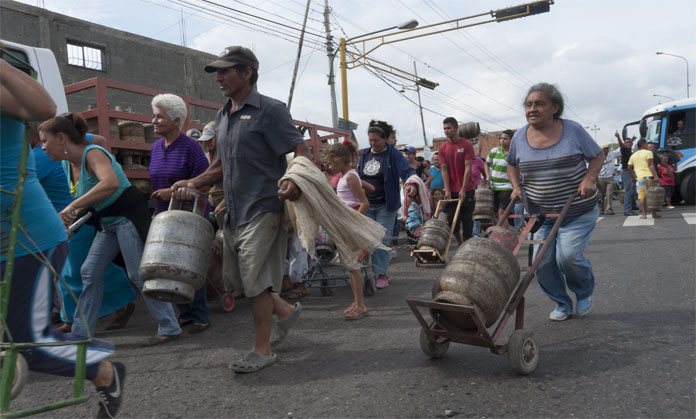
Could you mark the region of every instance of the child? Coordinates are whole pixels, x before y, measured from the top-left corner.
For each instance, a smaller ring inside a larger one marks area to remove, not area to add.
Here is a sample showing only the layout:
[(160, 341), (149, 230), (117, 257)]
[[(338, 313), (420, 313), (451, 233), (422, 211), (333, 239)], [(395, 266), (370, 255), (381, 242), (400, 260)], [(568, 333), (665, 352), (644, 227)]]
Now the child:
[(410, 203), (408, 204), (407, 217), (405, 223), (409, 244), (415, 245), (422, 234), (423, 216), (420, 199), (418, 195), (418, 185), (410, 183), (405, 186), (406, 194), (410, 199)]
[(444, 193), (443, 189), (438, 187), (431, 190), (431, 208), (434, 212), (435, 211), (437, 210), (437, 206), (440, 200), (444, 199)]
[(675, 169), (673, 163), (670, 163), (669, 155), (665, 154), (661, 157), (658, 169), (660, 180), (660, 184), (665, 190), (665, 200), (667, 204), (667, 208), (674, 209), (674, 207), (671, 202), (671, 198), (675, 184)]
[[(333, 144), (329, 150), (327, 157), (334, 172), (341, 175), (336, 188), (339, 199), (347, 205), (363, 214), (367, 211), (369, 204), (357, 171), (352, 168), (352, 162), (355, 160), (357, 152), (355, 145), (346, 139), (345, 142)], [(354, 301), (344, 312), (344, 320), (357, 320), (366, 316), (368, 312), (363, 300), (363, 280), (360, 269), (361, 269), (360, 260), (358, 260), (349, 268), (349, 274)], [(360, 259), (366, 255), (364, 253)]]

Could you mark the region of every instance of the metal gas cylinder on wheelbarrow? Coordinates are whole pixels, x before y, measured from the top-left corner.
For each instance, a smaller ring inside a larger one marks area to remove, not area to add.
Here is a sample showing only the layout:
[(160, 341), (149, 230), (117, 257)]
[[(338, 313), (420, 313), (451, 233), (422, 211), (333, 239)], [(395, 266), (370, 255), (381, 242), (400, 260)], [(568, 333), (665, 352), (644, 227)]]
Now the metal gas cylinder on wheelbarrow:
[[(577, 192), (570, 196), (559, 214), (533, 215), (517, 237), (513, 230), (503, 228), (502, 223), (509, 215), (516, 200), (510, 203), (497, 225), (487, 230), (487, 238), (470, 239), (459, 249), (433, 286), (433, 300), (405, 299), (421, 326), (420, 345), (425, 354), (433, 358), (440, 358), (447, 352), (450, 342), (454, 342), (486, 347), (492, 352), (499, 355), (507, 354), (508, 362), (512, 369), (521, 374), (531, 374), (535, 369), (539, 359), (539, 347), (533, 332), (524, 330), (524, 295), (544, 255), (555, 236)], [(530, 267), (520, 268), (516, 255), (523, 244), (542, 245)], [(528, 235), (535, 232), (546, 218), (555, 218), (555, 223), (545, 240), (527, 240)], [(514, 330), (506, 344), (499, 343), (506, 324), (514, 313), (515, 317)], [(433, 320), (427, 323), (419, 308), (428, 309)], [(520, 280), (520, 274), (524, 270), (525, 274)], [(488, 329), (494, 326), (492, 333)]]
[[(448, 253), (454, 231), (461, 207), (462, 201), (458, 199), (439, 200), (435, 213), (432, 218), (424, 223), (423, 228), (423, 234), (419, 239), (415, 249), (411, 252), (411, 256), (415, 258), (415, 262), (416, 266), (425, 265), (442, 265), (447, 263)], [(439, 218), (443, 202), (457, 202), (457, 205), (452, 225), (448, 226), (446, 222)]]

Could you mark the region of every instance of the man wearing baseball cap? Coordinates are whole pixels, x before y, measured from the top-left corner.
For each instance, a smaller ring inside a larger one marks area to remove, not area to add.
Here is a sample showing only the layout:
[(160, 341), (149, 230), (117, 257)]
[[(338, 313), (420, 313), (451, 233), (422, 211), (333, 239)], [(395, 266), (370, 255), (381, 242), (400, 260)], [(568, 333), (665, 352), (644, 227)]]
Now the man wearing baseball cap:
[[(278, 320), (273, 344), (279, 344), (302, 312), (300, 304), (290, 305), (279, 297), (283, 273), (283, 261), (286, 253), (287, 229), (284, 219), (284, 199), (297, 200), (302, 192), (292, 181), (285, 181), (278, 188), (278, 182), (287, 169), (286, 154), (292, 151), (297, 156), (301, 155), (311, 159), (311, 155), (286, 106), (282, 102), (258, 93), (256, 87), (259, 63), (252, 50), (239, 46), (230, 46), (204, 68), (207, 73), (215, 73), (221, 92), (229, 99), (216, 115), (217, 148), (221, 159), (212, 163), (208, 170), (195, 178), (173, 184), (174, 191), (184, 187), (197, 189), (214, 184), (222, 180), (227, 211), (224, 229), (225, 246), (223, 267), (225, 280), (230, 282), (234, 291), (242, 291), (251, 299), (255, 330), (255, 340), (252, 350), (240, 359), (230, 362), (229, 367), (237, 373), (255, 372), (275, 362), (276, 356), (271, 350), (271, 329), (274, 313)], [(180, 191), (175, 195), (181, 199), (185, 193)]]

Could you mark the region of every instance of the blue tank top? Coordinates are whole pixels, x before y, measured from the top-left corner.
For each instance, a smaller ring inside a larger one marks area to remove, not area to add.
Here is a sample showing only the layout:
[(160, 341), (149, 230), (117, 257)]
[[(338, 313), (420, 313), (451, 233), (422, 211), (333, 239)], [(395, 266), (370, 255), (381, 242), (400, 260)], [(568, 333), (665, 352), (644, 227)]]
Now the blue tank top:
[[(33, 152), (28, 154), (27, 171), (21, 208), (21, 224), (27, 235), (20, 230), (18, 234), (18, 241), (33, 252), (46, 251), (67, 240), (65, 228), (37, 178)], [(18, 165), (21, 155), (21, 150), (24, 133), (24, 124), (3, 114), (0, 118), (0, 184), (4, 190), (15, 191), (18, 175)], [(0, 261), (5, 261), (11, 220), (12, 205), (15, 197), (4, 193), (0, 193)], [(15, 257), (25, 256), (29, 253), (17, 244)]]
[[(76, 197), (81, 197), (94, 187), (99, 181), (98, 177), (87, 170), (86, 165), (86, 156), (88, 152), (93, 149), (98, 149), (105, 153), (111, 160), (111, 165), (117, 176), (119, 183), (119, 187), (114, 193), (107, 197), (92, 204), (92, 207), (97, 210), (103, 209), (109, 206), (113, 203), (120, 197), (124, 190), (131, 186), (131, 185), (124, 173), (121, 166), (109, 152), (100, 146), (96, 145), (88, 145), (83, 151), (80, 175), (77, 187), (77, 192)], [(119, 216), (117, 217), (105, 217), (101, 218), (102, 224), (109, 225), (113, 225), (118, 223), (126, 218)], [(66, 160), (62, 162), (64, 170), (70, 180), (70, 162)]]

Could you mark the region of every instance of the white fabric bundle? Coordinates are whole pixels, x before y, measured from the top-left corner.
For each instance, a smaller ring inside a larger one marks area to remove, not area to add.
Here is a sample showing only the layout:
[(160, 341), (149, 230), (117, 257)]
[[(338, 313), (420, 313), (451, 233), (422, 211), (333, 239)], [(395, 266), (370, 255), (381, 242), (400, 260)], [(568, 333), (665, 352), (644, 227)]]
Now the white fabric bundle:
[(357, 260), (363, 252), (372, 253), (375, 248), (390, 250), (381, 243), (387, 229), (374, 221), (342, 203), (333, 190), (325, 176), (308, 158), (299, 156), (295, 158), (280, 181), (291, 180), (299, 187), (302, 193), (299, 199), (295, 201), (286, 201), (293, 225), (303, 247), (311, 256), (315, 258), (315, 239), (320, 225), (326, 230), (336, 245), (340, 260), (342, 265), (349, 269), (354, 266)]

